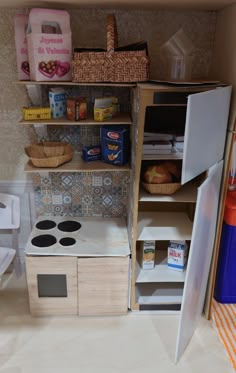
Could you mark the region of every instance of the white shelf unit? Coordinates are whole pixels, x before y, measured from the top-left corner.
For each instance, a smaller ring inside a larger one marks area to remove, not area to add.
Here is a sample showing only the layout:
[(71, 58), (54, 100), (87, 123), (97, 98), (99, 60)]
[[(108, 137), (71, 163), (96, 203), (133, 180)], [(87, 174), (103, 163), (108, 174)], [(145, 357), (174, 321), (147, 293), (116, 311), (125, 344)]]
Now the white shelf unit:
[(146, 283), (144, 284), (136, 284), (136, 300), (138, 304), (143, 305), (180, 305), (182, 301), (183, 295), (183, 284), (179, 283), (158, 283), (160, 284), (152, 283)]
[(154, 269), (144, 270), (142, 269), (137, 260), (136, 267), (136, 283), (154, 283), (161, 282), (166, 283), (173, 282), (177, 282), (184, 283), (186, 275), (186, 270), (182, 271), (177, 271), (167, 267), (167, 252), (164, 250), (158, 250), (157, 248), (155, 256), (155, 265)]
[(187, 213), (181, 212), (139, 212), (138, 216), (137, 235), (137, 241), (152, 240), (158, 241), (169, 240), (191, 240), (192, 230), (193, 224), (187, 215)]
[(183, 202), (196, 203), (197, 197), (197, 187), (195, 183), (190, 182), (185, 185), (181, 186), (182, 187), (178, 191), (171, 195), (151, 194), (145, 191), (142, 187), (140, 188), (139, 197), (139, 202), (151, 202), (149, 203), (156, 202)]

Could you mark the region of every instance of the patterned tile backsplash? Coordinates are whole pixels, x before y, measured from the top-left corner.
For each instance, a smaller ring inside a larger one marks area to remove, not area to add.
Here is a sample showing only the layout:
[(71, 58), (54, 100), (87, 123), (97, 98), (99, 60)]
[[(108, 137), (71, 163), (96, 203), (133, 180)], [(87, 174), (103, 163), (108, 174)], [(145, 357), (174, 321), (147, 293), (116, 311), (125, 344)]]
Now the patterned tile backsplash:
[(35, 207), (37, 216), (42, 215), (80, 216), (117, 217), (123, 216), (127, 214), (127, 205), (129, 190), (129, 186), (130, 176), (129, 172), (125, 172), (115, 171), (116, 172), (76, 173), (51, 173), (47, 176), (41, 176), (37, 174), (33, 176), (35, 195)]

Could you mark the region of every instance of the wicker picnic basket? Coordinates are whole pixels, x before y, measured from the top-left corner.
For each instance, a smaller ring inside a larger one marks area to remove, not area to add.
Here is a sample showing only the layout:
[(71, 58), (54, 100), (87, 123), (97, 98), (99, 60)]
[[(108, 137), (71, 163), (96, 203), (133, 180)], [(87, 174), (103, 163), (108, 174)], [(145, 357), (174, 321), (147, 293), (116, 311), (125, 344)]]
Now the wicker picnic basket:
[(117, 37), (116, 24), (114, 15), (107, 15), (107, 51), (96, 51), (74, 52), (72, 64), (72, 82), (135, 82), (148, 80), (148, 59), (146, 49), (138, 50), (132, 50), (116, 51)]

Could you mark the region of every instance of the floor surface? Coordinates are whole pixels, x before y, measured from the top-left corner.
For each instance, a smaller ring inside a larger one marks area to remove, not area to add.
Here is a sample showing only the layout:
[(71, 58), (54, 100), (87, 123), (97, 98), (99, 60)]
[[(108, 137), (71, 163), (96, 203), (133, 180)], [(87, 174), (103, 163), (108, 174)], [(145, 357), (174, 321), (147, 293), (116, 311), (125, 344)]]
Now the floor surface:
[(0, 373), (104, 373), (143, 373), (148, 372), (171, 373), (199, 373), (203, 372), (212, 373), (234, 373), (233, 368), (216, 332), (211, 323), (202, 318), (194, 335), (182, 358), (176, 366), (174, 362), (175, 343), (176, 339), (178, 316), (174, 315), (142, 315), (135, 313), (130, 313), (126, 316), (114, 317), (81, 317), (75, 316), (34, 318), (29, 315), (28, 300), (24, 277), (19, 280), (9, 283), (6, 289), (0, 290)]

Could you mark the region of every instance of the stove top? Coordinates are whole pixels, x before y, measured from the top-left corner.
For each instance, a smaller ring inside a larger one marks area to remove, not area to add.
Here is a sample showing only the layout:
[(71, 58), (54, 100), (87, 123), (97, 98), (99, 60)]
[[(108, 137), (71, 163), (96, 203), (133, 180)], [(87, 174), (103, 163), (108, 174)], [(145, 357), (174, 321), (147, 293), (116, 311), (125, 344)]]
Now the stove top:
[(126, 256), (130, 254), (127, 230), (126, 224), (124, 218), (100, 218), (50, 217), (40, 216), (36, 221), (26, 245), (25, 251), (26, 255), (45, 255), (84, 256)]

